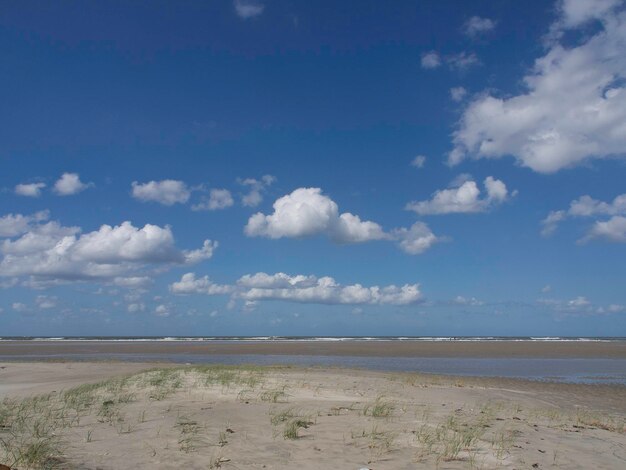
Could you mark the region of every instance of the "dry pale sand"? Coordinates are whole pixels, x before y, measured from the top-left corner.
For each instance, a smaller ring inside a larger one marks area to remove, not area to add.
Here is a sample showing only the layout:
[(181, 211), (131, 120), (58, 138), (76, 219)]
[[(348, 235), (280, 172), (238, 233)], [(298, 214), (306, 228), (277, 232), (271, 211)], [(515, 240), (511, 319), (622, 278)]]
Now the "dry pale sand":
[[(151, 468), (298, 469), (531, 468), (626, 468), (626, 386), (548, 384), (514, 380), (458, 378), (333, 369), (207, 367), (203, 366), (163, 368), (141, 373), (150, 364), (105, 363), (0, 363), (0, 439), (0, 462), (22, 469), (27, 459), (37, 462), (33, 446), (50, 446), (41, 450), (38, 461), (64, 468), (92, 469)], [(67, 390), (79, 383), (100, 381), (104, 383)]]

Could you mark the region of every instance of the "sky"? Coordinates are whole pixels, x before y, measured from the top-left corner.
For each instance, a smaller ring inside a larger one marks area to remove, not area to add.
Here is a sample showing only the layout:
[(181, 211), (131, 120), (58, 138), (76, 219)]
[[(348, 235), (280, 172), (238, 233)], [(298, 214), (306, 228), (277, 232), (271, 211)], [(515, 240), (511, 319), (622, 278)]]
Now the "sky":
[(48, 2), (28, 1), (0, 3), (0, 336), (138, 335), (485, 336), (626, 336), (626, 3), (622, 0), (572, 0), (537, 2), (398, 1), (394, 2), (275, 0)]

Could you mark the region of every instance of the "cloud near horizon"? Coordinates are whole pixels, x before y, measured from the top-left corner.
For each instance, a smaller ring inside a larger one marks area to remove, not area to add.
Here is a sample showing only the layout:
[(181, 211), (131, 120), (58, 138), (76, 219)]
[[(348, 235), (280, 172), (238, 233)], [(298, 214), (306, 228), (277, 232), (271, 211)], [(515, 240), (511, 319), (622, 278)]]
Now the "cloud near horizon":
[(82, 234), (79, 227), (65, 227), (55, 221), (48, 221), (48, 212), (31, 216), (11, 215), (0, 218), (0, 277), (20, 280), (23, 285), (41, 286), (45, 285), (81, 281), (95, 281), (113, 283), (118, 286), (133, 287), (146, 283), (146, 273), (150, 266), (158, 266), (162, 269), (173, 266), (194, 264), (210, 258), (218, 243), (206, 240), (201, 248), (194, 250), (182, 250), (176, 247), (170, 227), (147, 224), (142, 228), (136, 227), (130, 222), (126, 221), (117, 226), (103, 225), (97, 230)]
[(261, 272), (251, 275), (245, 275), (239, 278), (235, 285), (221, 285), (213, 283), (207, 276), (197, 278), (194, 273), (187, 273), (182, 276), (181, 280), (170, 285), (170, 291), (175, 294), (232, 295), (233, 299), (240, 299), (247, 302), (270, 301), (287, 301), (300, 303), (358, 305), (362, 304), (381, 305), (407, 305), (419, 302), (423, 298), (419, 289), (419, 284), (406, 284), (400, 287), (393, 285), (382, 287), (376, 286), (366, 287), (359, 284), (347, 285), (338, 284), (332, 277), (318, 277), (311, 275), (296, 275), (292, 276), (280, 272), (272, 275)]

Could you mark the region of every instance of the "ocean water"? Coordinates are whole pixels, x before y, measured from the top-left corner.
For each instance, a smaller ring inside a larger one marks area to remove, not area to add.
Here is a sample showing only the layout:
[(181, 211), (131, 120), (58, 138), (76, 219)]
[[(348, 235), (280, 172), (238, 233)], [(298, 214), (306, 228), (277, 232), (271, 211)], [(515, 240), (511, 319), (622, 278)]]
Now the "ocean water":
[[(0, 355), (0, 361), (57, 359), (62, 360), (114, 360), (138, 362), (148, 362), (157, 361), (192, 364), (222, 364), (287, 365), (311, 367), (343, 367), (385, 371), (416, 372), (447, 375), (519, 378), (532, 380), (577, 383), (626, 385), (626, 359), (592, 358), (519, 358), (423, 357), (377, 357), (310, 355), (273, 355), (265, 354), (237, 355), (166, 353), (139, 353), (123, 354), (82, 352), (78, 354), (65, 353), (56, 355), (24, 354), (18, 355)], [(4, 337), (0, 341), (191, 341), (227, 342), (310, 341), (526, 341), (530, 342), (545, 341), (626, 341), (626, 338), (500, 337), (420, 337), (416, 338), (402, 337), (358, 337), (315, 337), (158, 337), (110, 338), (99, 337), (9, 338)]]

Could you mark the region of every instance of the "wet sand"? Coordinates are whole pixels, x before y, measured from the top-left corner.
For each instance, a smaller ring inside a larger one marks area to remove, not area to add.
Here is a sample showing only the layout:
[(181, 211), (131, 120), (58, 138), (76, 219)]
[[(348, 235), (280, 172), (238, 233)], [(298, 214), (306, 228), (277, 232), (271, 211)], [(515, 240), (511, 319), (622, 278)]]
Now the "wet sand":
[(43, 341), (0, 341), (0, 355), (8, 359), (12, 356), (42, 355), (53, 356), (91, 354), (204, 354), (227, 355), (306, 355), (393, 357), (458, 357), (493, 358), (626, 358), (626, 341), (597, 342), (555, 341), (448, 341), (435, 342), (427, 341), (314, 341), (309, 342), (297, 341), (222, 342), (216, 341), (149, 341), (145, 342), (129, 341), (63, 341), (59, 342)]

